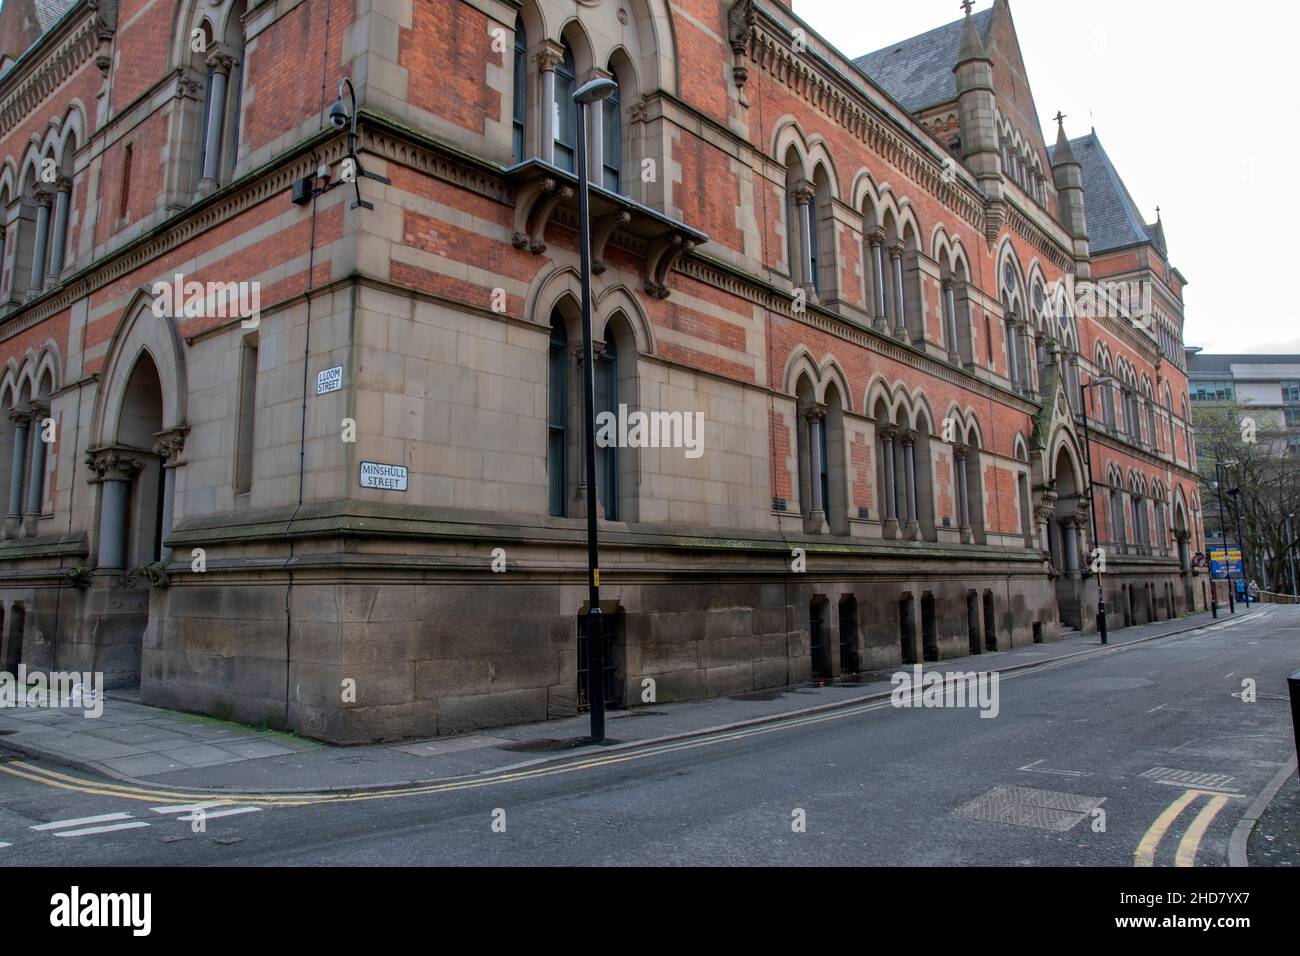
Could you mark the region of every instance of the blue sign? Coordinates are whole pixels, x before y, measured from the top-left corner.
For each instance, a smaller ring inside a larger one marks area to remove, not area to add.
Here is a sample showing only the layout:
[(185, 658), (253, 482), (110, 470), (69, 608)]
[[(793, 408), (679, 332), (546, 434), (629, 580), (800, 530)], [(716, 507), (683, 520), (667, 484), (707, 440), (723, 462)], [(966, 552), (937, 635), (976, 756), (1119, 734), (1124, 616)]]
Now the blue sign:
[(1232, 577), (1239, 579), (1244, 578), (1244, 566), (1240, 550), (1236, 548), (1229, 549), (1210, 549), (1210, 560), (1211, 578), (1216, 579), (1226, 579), (1228, 575), (1229, 562), (1231, 562)]

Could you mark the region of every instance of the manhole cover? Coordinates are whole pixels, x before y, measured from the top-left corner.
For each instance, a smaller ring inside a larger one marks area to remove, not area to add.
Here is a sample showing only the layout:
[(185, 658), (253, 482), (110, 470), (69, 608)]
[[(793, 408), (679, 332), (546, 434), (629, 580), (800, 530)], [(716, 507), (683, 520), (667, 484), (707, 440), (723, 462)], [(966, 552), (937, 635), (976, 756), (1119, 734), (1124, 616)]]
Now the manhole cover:
[(1140, 774), (1142, 778), (1153, 780), (1158, 783), (1189, 787), (1216, 788), (1223, 788), (1235, 778), (1231, 775), (1184, 770), (1164, 767), (1157, 767)]
[(1067, 832), (1103, 803), (1106, 798), (1040, 790), (1015, 786), (994, 787), (955, 811), (954, 815), (970, 819), (1041, 829), (1056, 832)]

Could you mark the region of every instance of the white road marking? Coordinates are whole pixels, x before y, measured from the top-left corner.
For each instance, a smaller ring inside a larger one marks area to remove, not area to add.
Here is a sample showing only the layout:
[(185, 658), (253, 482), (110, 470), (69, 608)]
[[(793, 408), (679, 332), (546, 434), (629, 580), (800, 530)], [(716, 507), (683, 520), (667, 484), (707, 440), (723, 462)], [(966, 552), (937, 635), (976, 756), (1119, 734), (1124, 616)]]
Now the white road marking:
[(1065, 776), (1080, 777), (1088, 776), (1089, 774), (1082, 772), (1049, 769), (1045, 768), (1039, 768), (1038, 765), (1044, 763), (1045, 758), (1017, 769), (1023, 772), (1031, 772)]
[(113, 821), (130, 819), (130, 814), (125, 812), (80, 818), (56, 821), (31, 827), (32, 830), (41, 831)]
[(91, 835), (151, 826), (145, 821), (133, 821), (83, 829), (58, 831), (52, 834), (57, 837), (71, 837)]
[(154, 812), (160, 814), (171, 814), (191, 812), (229, 804), (228, 800), (217, 800), (202, 803), (175, 805), (156, 806), (149, 808)]
[[(208, 820), (234, 815), (260, 811), (264, 808), (253, 806), (248, 806), (244, 807), (237, 807), (230, 809), (204, 813), (201, 819)], [(197, 817), (191, 816), (176, 818), (182, 821), (191, 822)]]
[(6, 848), (12, 846), (12, 844), (10, 843), (4, 842), (0, 842), (0, 849)]

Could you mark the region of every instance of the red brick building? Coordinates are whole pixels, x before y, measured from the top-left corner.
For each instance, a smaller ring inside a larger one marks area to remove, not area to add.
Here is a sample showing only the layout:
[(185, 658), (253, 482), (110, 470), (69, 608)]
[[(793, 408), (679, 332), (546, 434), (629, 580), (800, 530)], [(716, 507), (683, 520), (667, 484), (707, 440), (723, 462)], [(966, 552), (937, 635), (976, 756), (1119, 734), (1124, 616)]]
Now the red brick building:
[[(1094, 625), (1097, 568), (1117, 625), (1183, 614), (1204, 602), (1190, 565), (1200, 523), (1181, 343), (1183, 279), (1168, 261), (1162, 228), (1145, 223), (1094, 135), (1045, 146), (1007, 2), (853, 62), (778, 2), (695, 0), (187, 0), (35, 0), (0, 10), (0, 196), (2, 244), (0, 493), (10, 491), (0, 558), (3, 666), (95, 669), (153, 701), (351, 742), (571, 714), (581, 703), (577, 620), (586, 599), (578, 296), (575, 86), (598, 74), (616, 79), (619, 92), (589, 116), (598, 404), (633, 428), (597, 452), (612, 703), (719, 695), (1043, 641)], [(1080, 386), (1090, 386), (1091, 466), (1084, 441)], [(356, 118), (356, 155), (328, 114)]]

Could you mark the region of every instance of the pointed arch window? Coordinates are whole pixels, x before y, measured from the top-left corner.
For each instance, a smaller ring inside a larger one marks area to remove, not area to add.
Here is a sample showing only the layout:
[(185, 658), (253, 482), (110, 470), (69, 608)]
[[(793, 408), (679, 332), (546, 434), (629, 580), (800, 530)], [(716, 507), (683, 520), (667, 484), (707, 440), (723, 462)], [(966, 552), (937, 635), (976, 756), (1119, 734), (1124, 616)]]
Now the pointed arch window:
[[(602, 146), (602, 185), (612, 192), (621, 193), (622, 145), (622, 129), (621, 90), (616, 86), (615, 90), (602, 104), (603, 115), (602, 120), (603, 141)], [(617, 76), (611, 72), (617, 84)]]
[(575, 172), (577, 107), (572, 98), (576, 88), (576, 67), (571, 47), (566, 41), (563, 45), (563, 56), (555, 71), (555, 93), (553, 107), (555, 115), (554, 165), (571, 172)]
[[(618, 416), (618, 357), (615, 337), (610, 329), (606, 334), (604, 348), (596, 358), (595, 377), (596, 404), (597, 414), (604, 410)], [(616, 444), (611, 444), (606, 448), (597, 447), (597, 491), (605, 519), (612, 521), (618, 520), (618, 449)]]
[(562, 518), (566, 512), (566, 456), (568, 436), (567, 335), (563, 319), (557, 311), (552, 318), (548, 357), (548, 443), (547, 458), (549, 493), (549, 514)]
[(525, 137), (527, 102), (527, 35), (525, 25), (521, 16), (517, 16), (515, 22), (513, 56), (513, 67), (514, 75), (512, 124), (513, 134), (513, 155), (515, 163), (522, 162), (525, 157), (526, 141)]

